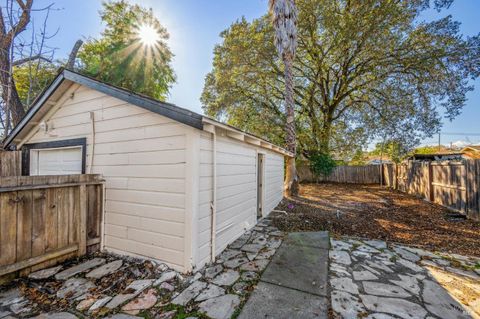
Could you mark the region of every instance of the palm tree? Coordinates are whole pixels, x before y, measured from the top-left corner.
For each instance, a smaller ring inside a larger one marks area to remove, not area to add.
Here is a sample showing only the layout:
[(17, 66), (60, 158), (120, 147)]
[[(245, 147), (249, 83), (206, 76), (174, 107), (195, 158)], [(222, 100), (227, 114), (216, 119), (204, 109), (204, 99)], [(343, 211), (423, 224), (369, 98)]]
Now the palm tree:
[(295, 0), (270, 0), (269, 3), (271, 13), (273, 17), (273, 23), (275, 31), (275, 45), (280, 56), (284, 62), (285, 84), (286, 89), (285, 96), (286, 124), (285, 125), (287, 149), (294, 154), (294, 158), (288, 158), (287, 162), (286, 177), (284, 190), (286, 196), (296, 195), (298, 191), (298, 181), (295, 164), (296, 146), (295, 115), (294, 114), (293, 79), (292, 66), (295, 55), (297, 44), (297, 9), (295, 5)]

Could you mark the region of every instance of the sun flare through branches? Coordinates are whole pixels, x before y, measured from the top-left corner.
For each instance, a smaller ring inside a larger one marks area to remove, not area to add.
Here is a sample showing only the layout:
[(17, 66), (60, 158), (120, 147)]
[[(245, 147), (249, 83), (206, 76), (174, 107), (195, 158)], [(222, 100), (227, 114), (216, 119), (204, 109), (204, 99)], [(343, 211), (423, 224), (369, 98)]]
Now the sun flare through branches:
[(138, 32), (138, 37), (143, 45), (150, 47), (154, 46), (160, 39), (160, 36), (158, 32), (155, 28), (154, 26), (148, 24), (144, 24), (139, 27)]

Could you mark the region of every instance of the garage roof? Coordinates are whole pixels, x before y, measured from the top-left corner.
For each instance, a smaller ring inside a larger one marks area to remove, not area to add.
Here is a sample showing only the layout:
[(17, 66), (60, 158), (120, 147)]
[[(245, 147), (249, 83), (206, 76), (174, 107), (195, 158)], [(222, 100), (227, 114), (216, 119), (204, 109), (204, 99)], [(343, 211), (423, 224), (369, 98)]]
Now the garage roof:
[(197, 129), (211, 131), (210, 126), (218, 127), (230, 133), (228, 135), (237, 139), (275, 151), (287, 156), (293, 156), (290, 152), (263, 139), (248, 133), (242, 131), (236, 128), (170, 103), (162, 102), (140, 94), (129, 91), (67, 69), (61, 69), (58, 75), (34, 102), (24, 117), (4, 141), (3, 145), (5, 149), (9, 148), (24, 137), (31, 128), (38, 124), (39, 121), (66, 91), (72, 84), (77, 83), (111, 96), (115, 97), (129, 103), (146, 109)]

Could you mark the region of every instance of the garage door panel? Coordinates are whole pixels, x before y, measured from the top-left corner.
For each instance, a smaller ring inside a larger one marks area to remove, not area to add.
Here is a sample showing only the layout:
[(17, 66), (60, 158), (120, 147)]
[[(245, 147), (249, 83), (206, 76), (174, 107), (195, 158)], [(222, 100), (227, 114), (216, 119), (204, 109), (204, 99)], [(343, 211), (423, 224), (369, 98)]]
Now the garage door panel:
[(82, 147), (76, 147), (74, 148), (63, 148), (49, 149), (31, 150), (31, 164), (30, 171), (32, 175), (57, 175), (82, 174)]

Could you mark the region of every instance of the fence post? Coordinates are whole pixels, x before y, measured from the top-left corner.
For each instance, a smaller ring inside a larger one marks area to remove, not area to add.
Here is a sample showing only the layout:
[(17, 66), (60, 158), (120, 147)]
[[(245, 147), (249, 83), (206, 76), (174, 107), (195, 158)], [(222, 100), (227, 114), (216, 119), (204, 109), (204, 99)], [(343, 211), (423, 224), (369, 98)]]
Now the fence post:
[(380, 186), (383, 186), (383, 165), (385, 164), (381, 163), (380, 164), (379, 170), (380, 174)]
[(434, 198), (433, 183), (433, 171), (432, 162), (428, 162), (428, 186), (429, 196), (428, 200), (431, 202), (434, 202)]
[(479, 198), (479, 183), (477, 167), (479, 162), (476, 160), (467, 159), (465, 162), (465, 172), (466, 176), (465, 180), (466, 194), (466, 212), (467, 216), (473, 219), (479, 219), (479, 211), (480, 207)]
[(393, 188), (396, 190), (398, 190), (398, 163), (394, 163), (394, 175)]
[(79, 230), (78, 255), (81, 256), (86, 254), (87, 242), (87, 234), (86, 230), (87, 222), (87, 211), (88, 207), (87, 198), (87, 191), (86, 184), (81, 184), (79, 194), (79, 205), (80, 215)]

